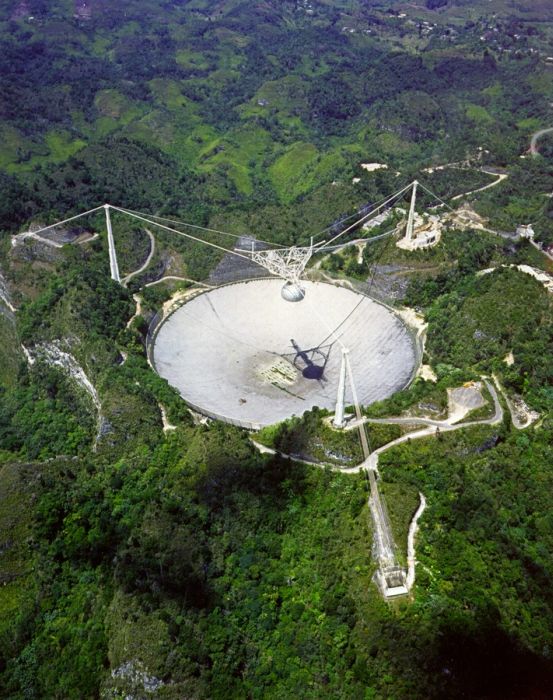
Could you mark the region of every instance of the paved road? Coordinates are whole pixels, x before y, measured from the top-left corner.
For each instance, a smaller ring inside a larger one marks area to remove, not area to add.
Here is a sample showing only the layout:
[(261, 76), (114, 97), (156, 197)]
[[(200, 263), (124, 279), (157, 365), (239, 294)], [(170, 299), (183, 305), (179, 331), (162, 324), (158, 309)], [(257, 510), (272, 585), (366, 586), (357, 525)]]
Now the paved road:
[(493, 375), (494, 381), (502, 395), (508, 407), (511, 417), (511, 421), (514, 427), (518, 430), (524, 430), (534, 423), (539, 417), (538, 413), (531, 410), (525, 411), (527, 419), (526, 421), (521, 421), (519, 416), (516, 411), (512, 401), (508, 396), (495, 374)]
[(530, 242), (534, 248), (535, 248), (549, 259), (553, 261), (553, 256), (544, 249), (539, 246), (533, 239), (530, 239)]
[(415, 581), (416, 554), (415, 547), (415, 541), (418, 530), (418, 522), (426, 507), (426, 500), (422, 492), (419, 492), (420, 504), (410, 524), (408, 534), (407, 557), (407, 568), (406, 587), (409, 592), (412, 588)]
[(12, 246), (16, 246), (19, 241), (23, 241), (27, 238), (33, 238), (38, 241), (52, 247), (58, 248), (62, 248), (63, 244), (53, 240), (48, 239), (42, 236), (35, 232), (29, 231), (12, 236)]
[[(452, 197), (451, 201), (455, 201), (460, 199), (466, 196), (483, 191), (496, 186), (508, 177), (508, 175), (504, 173), (503, 174), (495, 173), (488, 173), (486, 174), (494, 175), (498, 176), (496, 180), (484, 186), (474, 190), (457, 195)], [(481, 171), (486, 172), (485, 169)]]
[[(426, 426), (421, 430), (407, 433), (372, 452), (367, 459), (357, 466), (349, 468), (341, 468), (327, 464), (310, 462), (307, 460), (284, 454), (280, 456), (299, 462), (346, 473), (358, 473), (363, 470), (367, 471), (374, 488), (371, 488), (371, 497), (374, 501), (374, 493), (378, 497), (378, 490), (376, 486), (375, 476), (378, 471), (378, 459), (380, 454), (406, 441), (434, 435), (439, 431), (446, 432), (481, 425), (494, 425), (500, 423), (503, 419), (503, 411), (495, 387), (487, 378), (483, 378), (493, 400), (494, 404), (494, 414), (490, 418), (464, 423), (451, 424), (446, 421), (435, 421), (431, 419), (417, 418), (401, 418), (371, 419), (372, 423), (405, 424), (421, 424)], [(418, 528), (418, 522), (426, 507), (426, 499), (420, 492), (420, 504), (410, 524), (408, 535), (408, 554), (406, 586), (406, 590), (410, 592), (415, 580), (415, 567), (416, 563), (415, 540)], [(380, 552), (387, 553), (391, 561), (395, 561), (393, 543), (390, 539), (390, 542), (379, 541)], [(250, 438), (254, 446), (262, 453), (276, 455), (277, 451), (261, 444)], [(387, 528), (375, 527), (374, 535), (378, 540), (382, 540), (382, 534), (386, 532)], [(382, 522), (387, 523), (385, 515), (381, 512)], [(381, 506), (379, 497), (378, 502), (374, 504), (377, 508)]]
[[(487, 419), (462, 423), (456, 423), (452, 424), (447, 420), (438, 420), (420, 417), (403, 417), (377, 418), (365, 418), (364, 422), (379, 424), (418, 425), (432, 426), (444, 431), (477, 425), (483, 425), (487, 424), (492, 425), (496, 424), (503, 419), (503, 412), (497, 394), (495, 387), (486, 378), (484, 380), (494, 402), (494, 415)], [(345, 430), (350, 430), (358, 427), (356, 422), (349, 425)]]
[(540, 138), (545, 135), (549, 133), (553, 133), (553, 127), (537, 130), (531, 137), (530, 146), (529, 150), (532, 155), (535, 156), (539, 155), (539, 151), (537, 147), (537, 143)]
[[(416, 419), (427, 425), (427, 427), (419, 431), (404, 434), (404, 435), (372, 452), (368, 459), (355, 467), (345, 469), (341, 470), (346, 473), (354, 473), (358, 472), (362, 469), (372, 469), (377, 470), (378, 466), (378, 456), (382, 453), (408, 440), (434, 435), (437, 431), (446, 432), (482, 425), (494, 425), (500, 423), (503, 419), (503, 411), (495, 387), (490, 383), (488, 379), (484, 378), (487, 387), (492, 397), (494, 404), (494, 412), (493, 416), (487, 419), (451, 424), (446, 421), (432, 421), (429, 419)], [(403, 420), (407, 424), (415, 422), (411, 419), (389, 418), (391, 419), (381, 419), (380, 422), (385, 422), (396, 423)]]
[(207, 289), (212, 289), (213, 287), (204, 283), (190, 278), (179, 276), (172, 275), (168, 275), (146, 284), (145, 287), (149, 287), (154, 286), (161, 283), (169, 280), (178, 281), (184, 281), (192, 283), (198, 285)]
[(125, 287), (131, 279), (136, 276), (143, 272), (149, 265), (154, 254), (155, 250), (155, 239), (152, 233), (148, 229), (144, 229), (149, 237), (150, 241), (150, 250), (148, 255), (144, 263), (138, 269), (124, 277), (121, 281)]
[[(281, 456), (300, 463), (309, 464), (323, 468), (327, 468), (344, 473), (358, 473), (363, 470), (377, 470), (378, 456), (391, 448), (409, 440), (435, 435), (437, 431), (444, 432), (484, 425), (495, 425), (503, 421), (503, 412), (495, 386), (487, 379), (483, 379), (492, 397), (494, 404), (494, 413), (490, 418), (466, 422), (451, 424), (447, 421), (439, 421), (423, 418), (401, 418), (397, 417), (378, 419), (365, 419), (369, 422), (384, 424), (398, 424), (408, 425), (419, 424), (427, 426), (421, 430), (407, 433), (372, 452), (366, 460), (353, 467), (345, 468), (330, 464), (310, 461), (299, 457), (281, 453)], [(275, 455), (279, 452), (272, 448), (267, 447), (251, 439), (255, 447), (262, 453)]]

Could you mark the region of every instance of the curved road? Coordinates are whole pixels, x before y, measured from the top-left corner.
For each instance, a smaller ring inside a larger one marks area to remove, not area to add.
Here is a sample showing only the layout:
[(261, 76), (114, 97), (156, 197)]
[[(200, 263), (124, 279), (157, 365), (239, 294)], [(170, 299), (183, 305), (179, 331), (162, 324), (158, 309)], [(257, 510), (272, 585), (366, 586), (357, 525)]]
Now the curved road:
[[(341, 467), (331, 464), (312, 461), (298, 456), (287, 454), (266, 446), (250, 438), (251, 442), (260, 453), (278, 455), (296, 462), (324, 468), (329, 468), (335, 471), (348, 474), (355, 473), (368, 469), (377, 471), (378, 456), (391, 448), (408, 440), (434, 435), (437, 431), (446, 432), (472, 427), (486, 425), (496, 425), (502, 421), (504, 414), (494, 385), (484, 378), (485, 383), (492, 397), (494, 404), (494, 414), (490, 418), (473, 421), (452, 424), (447, 421), (441, 421), (423, 418), (404, 418), (396, 417), (377, 419), (365, 419), (365, 421), (380, 424), (388, 424), (411, 425), (418, 424), (427, 426), (420, 430), (407, 433), (373, 451), (366, 460), (353, 467)], [(358, 426), (354, 425), (350, 429)]]
[(537, 147), (537, 143), (540, 138), (545, 135), (549, 133), (553, 133), (553, 126), (548, 128), (542, 129), (537, 131), (532, 134), (529, 151), (533, 156), (539, 155), (539, 151)]
[(150, 263), (155, 251), (155, 239), (153, 235), (149, 230), (145, 228), (144, 230), (147, 234), (150, 240), (150, 250), (148, 255), (144, 263), (138, 269), (122, 278), (121, 282), (123, 286), (127, 286), (128, 282), (134, 277), (138, 275), (146, 269)]
[[(378, 459), (380, 454), (400, 444), (409, 440), (435, 435), (438, 431), (452, 431), (482, 425), (496, 425), (503, 420), (504, 413), (495, 387), (487, 378), (483, 377), (494, 403), (494, 414), (490, 418), (462, 423), (451, 424), (447, 421), (439, 421), (422, 418), (404, 418), (366, 419), (370, 422), (384, 424), (419, 424), (427, 426), (418, 431), (407, 433), (379, 448), (370, 454), (368, 458), (358, 465), (350, 468), (340, 468), (333, 465), (313, 462), (280, 452), (281, 456), (299, 462), (310, 465), (350, 474), (362, 471), (370, 472), (372, 476), (378, 473)], [(418, 529), (418, 522), (426, 507), (426, 498), (420, 493), (420, 504), (410, 524), (408, 535), (407, 550), (407, 567), (406, 588), (408, 593), (412, 588), (415, 580), (416, 555), (415, 550), (415, 540)], [(278, 451), (261, 444), (250, 438), (251, 442), (261, 453), (276, 455)]]
[(490, 175), (494, 175), (498, 178), (492, 182), (477, 189), (468, 192), (462, 193), (451, 198), (452, 202), (460, 199), (467, 196), (489, 189), (498, 185), (508, 177), (508, 174), (504, 173), (494, 173), (488, 172), (483, 169), (479, 169), (483, 172)]
[(487, 419), (452, 424), (447, 421), (437, 421), (421, 418), (417, 419), (405, 418), (372, 419), (372, 422), (398, 424), (422, 424), (428, 426), (421, 430), (405, 434), (372, 452), (366, 460), (357, 466), (339, 470), (345, 473), (357, 473), (363, 469), (371, 469), (377, 471), (379, 455), (397, 445), (412, 439), (434, 435), (437, 431), (446, 432), (483, 425), (494, 425), (500, 423), (503, 419), (503, 411), (495, 387), (484, 377), (485, 383), (492, 397), (494, 404), (494, 415)]

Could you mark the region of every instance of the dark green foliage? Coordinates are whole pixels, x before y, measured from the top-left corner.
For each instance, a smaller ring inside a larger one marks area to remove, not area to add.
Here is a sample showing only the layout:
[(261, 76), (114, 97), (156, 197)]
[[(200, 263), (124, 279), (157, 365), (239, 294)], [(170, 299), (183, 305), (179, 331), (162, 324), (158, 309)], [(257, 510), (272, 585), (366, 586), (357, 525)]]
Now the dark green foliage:
[[(450, 607), (451, 613), (465, 618), (468, 629), (477, 629), (482, 614), (492, 628), (499, 626), (511, 631), (519, 641), (541, 653), (531, 640), (532, 634), (523, 620), (528, 606), (534, 607), (534, 620), (540, 619), (541, 636), (550, 637), (551, 599), (545, 588), (539, 603), (529, 591), (535, 587), (540, 588), (549, 574), (550, 563), (546, 556), (548, 534), (542, 529), (547, 508), (545, 495), (551, 476), (548, 461), (551, 457), (550, 422), (532, 440), (533, 448), (529, 451), (529, 440), (513, 434), (506, 437), (485, 431), (444, 436), (440, 442), (419, 441), (396, 449), (383, 458), (384, 464), (392, 466), (386, 477), (394, 481), (408, 480), (430, 496), (427, 526), (422, 530), (421, 551), (433, 560), (428, 576), (423, 575), (419, 584), (428, 588), (428, 596), (436, 596), (436, 603), (445, 596), (457, 604)], [(440, 571), (444, 579), (432, 581), (433, 566)], [(503, 591), (501, 602), (495, 600), (492, 590)], [(523, 655), (516, 663), (527, 662)], [(480, 634), (487, 634), (485, 625)]]
[(162, 205), (175, 191), (175, 165), (169, 157), (161, 153), (157, 149), (123, 139), (111, 139), (104, 143), (88, 147), (72, 158), (63, 166), (53, 171), (49, 168), (36, 172), (33, 178), (33, 194), (36, 210), (40, 212), (51, 211), (55, 213), (54, 220), (79, 204), (79, 211), (85, 211), (105, 202), (133, 209), (152, 211)]
[(442, 295), (458, 287), (464, 290), (468, 290), (473, 281), (469, 282), (464, 278), (493, 265), (493, 260), (503, 261), (509, 253), (506, 248), (497, 237), (487, 237), (480, 232), (472, 231), (456, 232), (447, 232), (443, 243), (447, 257), (451, 262), (450, 268), (436, 276), (414, 276), (407, 291), (405, 302), (411, 306), (427, 308)]
[[(283, 453), (308, 460), (345, 466), (352, 466), (361, 462), (363, 457), (358, 430), (350, 430), (338, 431), (330, 426), (331, 414), (316, 407), (305, 412), (301, 418), (294, 417), (276, 425), (265, 428), (257, 434), (256, 439), (263, 444), (270, 446)], [(371, 449), (375, 449), (399, 436), (400, 432), (397, 426), (375, 425), (368, 427)]]
[[(366, 245), (361, 266), (353, 246), (325, 262), (331, 271), (361, 277), (392, 260), (421, 270), (407, 292), (407, 302), (428, 312), (428, 353), (438, 373), (437, 384), (417, 379), (409, 389), (369, 408), (370, 415), (445, 411), (447, 389), (492, 370), (543, 413), (540, 428), (514, 432), (509, 423), (404, 443), (381, 457), (380, 476), (401, 550), (420, 489), (428, 500), (417, 542), (417, 583), (413, 600), (386, 606), (373, 583), (372, 541), (365, 479), (258, 455), (245, 432), (219, 425), (197, 427), (177, 393), (148, 367), (143, 345), (148, 317), (168, 296), (156, 286), (144, 290), (144, 315), (125, 328), (134, 310), (131, 292), (170, 269), (191, 278), (206, 278), (222, 255), (168, 233), (158, 233), (153, 266), (126, 291), (110, 280), (105, 240), (54, 251), (44, 259), (29, 245), (1, 262), (17, 302), (16, 328), (2, 334), (15, 356), (19, 346), (59, 341), (83, 367), (99, 394), (100, 410), (63, 372), (42, 362), (14, 372), (0, 395), (0, 459), (5, 465), (0, 492), (0, 696), (15, 699), (114, 697), (217, 698), (521, 698), (542, 695), (552, 683), (551, 514), (551, 300), (536, 281), (511, 269), (475, 277), (482, 268), (531, 260), (539, 252), (484, 233), (446, 231), (439, 247), (411, 254), (397, 252), (394, 238)], [(75, 3), (29, 0), (0, 7), (0, 229), (10, 233), (31, 222), (49, 223), (106, 202), (286, 244), (340, 231), (342, 218), (389, 195), (416, 176), (445, 199), (491, 181), (483, 172), (448, 169), (420, 175), (421, 168), (481, 155), (483, 164), (507, 167), (509, 179), (476, 197), (475, 208), (505, 232), (531, 221), (541, 241), (552, 241), (550, 144), (544, 137), (539, 158), (520, 159), (532, 130), (549, 122), (550, 70), (536, 57), (548, 53), (545, 24), (505, 22), (499, 17), (463, 24), (464, 4), (444, 2), (426, 2), (438, 26), (426, 39), (418, 9), (410, 5), (416, 23), (403, 22), (397, 8), (348, 0), (308, 4), (284, 1)], [(323, 412), (314, 410), (258, 435), (284, 452), (351, 466), (362, 458), (356, 433), (326, 427)], [(138, 267), (148, 250), (141, 224), (123, 224), (113, 215), (122, 268)], [(400, 427), (368, 424), (372, 449), (398, 437)], [(370, 174), (359, 166), (369, 157), (390, 167)], [(481, 22), (498, 23), (483, 52)], [(163, 433), (161, 406), (177, 429)], [(141, 674), (163, 686), (148, 694)], [(86, 224), (103, 235), (102, 215)], [(512, 349), (516, 362), (507, 368), (502, 357)], [(12, 462), (32, 458), (42, 461), (24, 466)], [(545, 4), (522, 9), (546, 13)]]
[(547, 386), (553, 379), (550, 359), (547, 350), (551, 345), (551, 303), (547, 293), (540, 284), (529, 276), (514, 270), (506, 269), (465, 282), (439, 298), (427, 314), (431, 327), (428, 337), (428, 350), (436, 360), (459, 367), (477, 366), (489, 372), (495, 358), (503, 358), (510, 350), (519, 358), (516, 369), (506, 372), (507, 381), (518, 391), (530, 394), (535, 404), (546, 407), (547, 403)]
[(91, 407), (86, 399), (80, 395), (78, 388), (57, 371), (43, 364), (38, 364), (33, 369), (28, 378), (14, 391), (0, 393), (0, 448), (18, 454), (24, 459), (46, 459), (62, 454), (70, 454), (81, 453), (90, 447), (94, 426)]
[(532, 158), (517, 162), (509, 168), (509, 177), (502, 186), (488, 190), (478, 203), (477, 210), (489, 218), (492, 225), (500, 230), (513, 232), (519, 224), (533, 223), (539, 238), (549, 230), (548, 226), (550, 205), (550, 200), (542, 195), (553, 188), (553, 166), (550, 161), (539, 158)]
[(22, 310), (20, 324), (20, 332), (23, 342), (31, 343), (37, 340), (51, 337), (59, 327), (60, 318), (65, 312), (71, 315), (74, 328), (84, 330), (91, 335), (91, 340), (96, 336), (102, 336), (114, 340), (119, 333), (129, 314), (130, 307), (126, 290), (114, 282), (105, 274), (105, 270), (90, 269), (84, 260), (76, 265), (64, 278), (54, 278), (45, 292), (38, 300), (28, 304)]
[(343, 124), (360, 113), (360, 105), (350, 85), (343, 80), (335, 76), (324, 76), (313, 81), (308, 96), (311, 121), (324, 133), (333, 134), (343, 130)]
[(25, 186), (20, 183), (16, 178), (0, 171), (0, 229), (11, 231), (25, 221), (28, 216), (27, 206), (27, 200), (30, 194)]
[[(367, 276), (367, 269), (365, 255), (362, 263), (358, 263), (358, 249), (354, 246), (349, 246), (339, 253), (332, 253), (323, 261), (322, 265), (323, 269), (327, 270), (332, 273), (342, 273), (349, 277), (365, 279)], [(368, 245), (372, 252), (378, 247)]]
[(4, 674), (3, 693), (6, 697), (23, 697), (38, 698), (42, 697), (63, 698), (69, 697), (92, 698), (97, 697), (97, 679), (105, 665), (106, 643), (103, 622), (108, 600), (107, 591), (101, 586), (99, 572), (89, 569), (74, 570), (66, 566), (58, 571), (59, 581), (53, 585), (49, 598), (44, 598), (35, 623), (36, 636), (23, 650), (19, 659), (8, 659)]

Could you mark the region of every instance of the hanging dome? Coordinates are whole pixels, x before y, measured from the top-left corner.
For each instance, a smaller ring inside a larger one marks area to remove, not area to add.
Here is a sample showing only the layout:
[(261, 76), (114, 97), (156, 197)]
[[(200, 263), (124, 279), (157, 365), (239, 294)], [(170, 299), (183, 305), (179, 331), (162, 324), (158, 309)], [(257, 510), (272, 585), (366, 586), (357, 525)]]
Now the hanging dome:
[(281, 295), (284, 300), (291, 302), (298, 302), (304, 299), (305, 295), (305, 290), (297, 284), (290, 282), (286, 282), (281, 291)]

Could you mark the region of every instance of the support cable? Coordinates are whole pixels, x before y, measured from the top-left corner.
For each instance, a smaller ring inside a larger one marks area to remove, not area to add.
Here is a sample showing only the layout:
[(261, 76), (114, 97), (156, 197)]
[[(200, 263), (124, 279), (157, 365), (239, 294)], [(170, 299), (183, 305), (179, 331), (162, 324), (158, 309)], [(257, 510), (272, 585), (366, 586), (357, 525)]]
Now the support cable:
[(85, 212), (76, 215), (34, 231), (27, 231), (21, 233), (29, 233), (34, 235), (39, 234), (45, 231), (65, 224), (77, 219), (88, 215), (104, 209), (105, 205), (101, 205)]
[(398, 227), (394, 227), (394, 228), (387, 231), (387, 232), (366, 238), (360, 238), (346, 243), (328, 247), (326, 246), (322, 249), (318, 249), (318, 251), (334, 251), (342, 249), (349, 245), (364, 242), (368, 244), (373, 244), (372, 243), (385, 238), (398, 232)]
[[(312, 237), (314, 239), (333, 229), (336, 225), (344, 223), (357, 216), (360, 214), (360, 210), (358, 210), (350, 215), (345, 217), (334, 224), (327, 227)], [(379, 209), (385, 203), (389, 196), (385, 196), (370, 207), (370, 213), (368, 214), (373, 213)], [(316, 245), (320, 245), (321, 243)]]
[(443, 200), (424, 185), (419, 181), (418, 180), (418, 185), (423, 189), (429, 194), (436, 199), (443, 205), (452, 212), (456, 211)]
[(251, 260), (250, 256), (239, 253), (235, 251), (197, 237), (183, 232), (147, 218), (143, 216), (121, 208), (112, 205), (108, 205), (113, 209), (122, 213), (163, 229), (189, 239), (211, 247), (247, 260)]
[(361, 411), (353, 376), (353, 371), (352, 371), (348, 356), (346, 356), (346, 367), (356, 414), (359, 425), (359, 433), (365, 460), (369, 458), (371, 451), (368, 435), (365, 422), (363, 420), (363, 416)]
[(327, 242), (321, 242), (312, 246), (318, 250), (324, 250), (324, 248), (332, 243), (372, 216), (377, 211), (406, 192), (408, 189), (412, 187), (412, 183), (407, 186), (390, 197), (381, 204), (356, 221), (343, 231), (335, 236)]
[[(332, 330), (325, 318), (321, 315), (313, 304), (310, 304), (314, 312), (330, 332), (328, 338), (334, 336), (335, 341), (339, 344), (344, 354), (347, 372), (356, 414), (359, 424), (359, 434), (365, 461), (369, 458), (371, 450), (365, 423), (363, 419), (353, 378), (353, 374), (349, 360), (348, 350), (337, 334), (336, 336), (336, 330)], [(361, 302), (358, 303), (354, 310), (358, 307)], [(309, 299), (308, 294), (305, 299)]]
[(250, 237), (262, 243), (282, 248), (287, 248), (287, 246), (270, 242), (256, 237), (252, 234), (247, 233), (243, 234), (236, 234), (198, 225), (193, 224), (157, 215), (144, 214), (135, 210), (125, 209), (125, 212), (132, 214), (137, 214), (143, 216), (148, 216), (152, 219), (156, 219), (183, 226), (221, 235), (232, 237), (236, 239), (244, 237)]
[[(351, 317), (366, 300), (369, 296), (373, 286), (376, 274), (376, 269), (385, 252), (387, 251), (389, 244), (389, 239), (377, 259), (372, 266), (372, 270), (366, 294), (363, 294), (360, 300), (339, 324), (330, 334), (325, 337), (319, 346), (324, 346), (330, 337), (336, 333)], [(389, 232), (392, 233), (397, 232), (397, 228)]]

